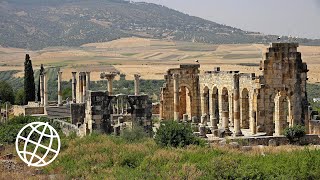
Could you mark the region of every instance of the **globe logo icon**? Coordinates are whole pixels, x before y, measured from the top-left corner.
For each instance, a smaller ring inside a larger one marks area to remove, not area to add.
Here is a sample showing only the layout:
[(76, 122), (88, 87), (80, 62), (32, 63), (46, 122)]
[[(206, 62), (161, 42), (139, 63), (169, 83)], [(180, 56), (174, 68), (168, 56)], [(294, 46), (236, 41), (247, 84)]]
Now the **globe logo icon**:
[(60, 143), (60, 138), (56, 130), (47, 122), (46, 123), (42, 122), (34, 122), (28, 124), (21, 129), (17, 136), (16, 141), (16, 149), (17, 153), (21, 160), (25, 162), (29, 166), (38, 167), (42, 167), (47, 165), (54, 161), (54, 159), (58, 156), (60, 149), (61, 144)]

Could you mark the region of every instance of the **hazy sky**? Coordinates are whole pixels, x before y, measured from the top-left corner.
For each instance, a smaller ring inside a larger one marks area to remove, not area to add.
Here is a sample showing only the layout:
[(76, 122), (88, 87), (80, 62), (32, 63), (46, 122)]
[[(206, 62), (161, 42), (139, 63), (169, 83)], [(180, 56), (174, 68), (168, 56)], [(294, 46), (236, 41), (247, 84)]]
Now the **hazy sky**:
[(181, 11), (190, 15), (196, 16), (216, 22), (240, 28), (244, 30), (257, 31), (267, 34), (289, 35), (302, 37), (315, 38), (320, 38), (320, 0), (133, 0), (138, 1), (150, 2), (167, 6), (167, 7)]

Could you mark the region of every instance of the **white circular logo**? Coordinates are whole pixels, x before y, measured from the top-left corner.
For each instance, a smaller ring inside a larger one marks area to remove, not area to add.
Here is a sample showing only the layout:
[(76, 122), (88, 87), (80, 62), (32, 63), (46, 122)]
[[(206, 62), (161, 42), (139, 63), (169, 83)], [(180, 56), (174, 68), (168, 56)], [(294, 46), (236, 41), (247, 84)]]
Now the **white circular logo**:
[(47, 165), (54, 161), (54, 159), (58, 156), (60, 149), (61, 144), (60, 143), (60, 138), (56, 130), (51, 126), (47, 123), (41, 122), (34, 122), (28, 124), (21, 129), (17, 136), (16, 141), (16, 149), (17, 153), (21, 159), (23, 161), (30, 166), (38, 167), (42, 167)]

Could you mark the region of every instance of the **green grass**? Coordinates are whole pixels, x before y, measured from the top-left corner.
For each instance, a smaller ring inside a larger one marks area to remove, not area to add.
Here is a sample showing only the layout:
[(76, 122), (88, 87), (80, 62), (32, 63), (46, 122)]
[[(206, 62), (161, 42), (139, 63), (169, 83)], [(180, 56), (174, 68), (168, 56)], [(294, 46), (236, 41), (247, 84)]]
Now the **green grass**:
[(243, 153), (239, 151), (222, 150), (209, 147), (191, 146), (184, 148), (161, 148), (156, 145), (152, 139), (147, 139), (142, 142), (136, 143), (128, 143), (123, 139), (110, 136), (94, 134), (80, 139), (76, 138), (69, 141), (68, 145), (63, 148), (57, 160), (52, 164), (46, 167), (46, 173), (54, 173), (58, 172), (65, 175), (69, 179), (319, 179), (320, 177), (320, 159), (320, 150), (295, 150), (291, 152), (284, 151), (262, 155), (254, 153)]

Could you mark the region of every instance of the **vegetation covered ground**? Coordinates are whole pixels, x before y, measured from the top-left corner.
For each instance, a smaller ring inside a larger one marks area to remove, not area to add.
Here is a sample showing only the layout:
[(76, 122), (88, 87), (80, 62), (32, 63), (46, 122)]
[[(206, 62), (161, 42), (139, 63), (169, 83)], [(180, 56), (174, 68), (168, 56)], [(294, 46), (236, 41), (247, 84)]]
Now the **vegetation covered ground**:
[(117, 138), (110, 136), (94, 134), (81, 139), (77, 138), (72, 139), (62, 150), (57, 160), (52, 164), (46, 168), (46, 173), (66, 175), (63, 178), (98, 179), (320, 179), (320, 169), (318, 168), (320, 164), (320, 150), (310, 150), (308, 147), (302, 150), (289, 146), (284, 147), (258, 148), (248, 152), (242, 152), (238, 150), (233, 150), (226, 147), (190, 146), (183, 148), (162, 148), (155, 143), (152, 139), (144, 139), (138, 142), (130, 143), (121, 138)]

